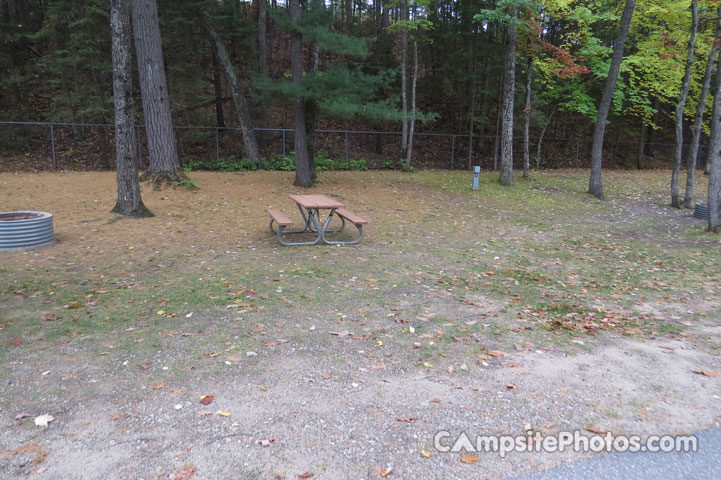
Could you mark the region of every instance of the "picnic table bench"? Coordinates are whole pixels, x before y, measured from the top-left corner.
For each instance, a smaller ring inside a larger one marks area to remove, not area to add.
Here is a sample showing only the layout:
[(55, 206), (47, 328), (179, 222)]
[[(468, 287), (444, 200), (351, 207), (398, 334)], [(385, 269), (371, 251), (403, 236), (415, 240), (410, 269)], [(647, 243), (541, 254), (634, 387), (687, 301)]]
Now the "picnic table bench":
[[(327, 244), (358, 244), (363, 238), (363, 225), (369, 223), (356, 214), (345, 209), (345, 205), (325, 195), (302, 195), (290, 194), (289, 196), (296, 204), (303, 219), (303, 226), (296, 229), (289, 229), (293, 224), (293, 220), (281, 211), (273, 208), (267, 210), (270, 217), (269, 228), (275, 234), (282, 245), (314, 245), (322, 241)], [(326, 237), (327, 233), (341, 233), (344, 229), (347, 222), (353, 224), (358, 231), (358, 237), (350, 240), (333, 240)], [(309, 232), (316, 234), (313, 239), (302, 241), (288, 241), (286, 235), (304, 233)], [(331, 219), (335, 216), (341, 220), (340, 227), (330, 228)], [(327, 217), (323, 220), (321, 211), (328, 210)]]

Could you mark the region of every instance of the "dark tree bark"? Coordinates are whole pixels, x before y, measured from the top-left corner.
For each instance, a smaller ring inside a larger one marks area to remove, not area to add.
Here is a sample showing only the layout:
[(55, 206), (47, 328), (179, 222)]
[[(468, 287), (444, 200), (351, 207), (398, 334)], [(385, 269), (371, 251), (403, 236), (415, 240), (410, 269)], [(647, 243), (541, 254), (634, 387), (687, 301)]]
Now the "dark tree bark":
[(694, 57), (695, 43), (698, 23), (697, 6), (697, 0), (692, 0), (691, 4), (692, 20), (690, 36), (688, 45), (687, 58), (685, 64), (685, 71), (680, 92), (679, 100), (676, 106), (675, 117), (675, 123), (676, 143), (674, 151), (674, 156), (671, 185), (671, 206), (675, 208), (681, 208), (679, 197), (679, 180), (683, 154), (683, 118), (689, 90), (692, 73), (692, 66)]
[(592, 147), (591, 158), (591, 168), (588, 192), (600, 199), (604, 199), (602, 176), (602, 156), (606, 122), (612, 101), (613, 94), (623, 58), (624, 49), (630, 26), (631, 19), (635, 8), (635, 0), (626, 0), (618, 37), (614, 45), (614, 50), (601, 101), (599, 106)]
[(208, 32), (214, 43), (218, 60), (225, 74), (228, 85), (231, 91), (231, 96), (237, 112), (245, 147), (246, 153), (250, 161), (256, 166), (260, 166), (260, 155), (250, 112), (233, 67), (231, 63), (230, 58), (215, 29), (207, 12), (204, 15)]
[(530, 174), (530, 141), (529, 137), (530, 129), (530, 115), (532, 110), (531, 101), (532, 75), (532, 57), (529, 55), (527, 59), (526, 86), (526, 100), (525, 107), (523, 111), (524, 115), (524, 141), (523, 145), (524, 151), (524, 169), (523, 178), (529, 178)]
[[(315, 162), (316, 148), (316, 135), (318, 112), (317, 101), (310, 99), (305, 102), (306, 128), (308, 159), (310, 175), (313, 182), (317, 179), (317, 174)], [(318, 43), (314, 42), (309, 46), (308, 71), (313, 73), (317, 73), (319, 69), (320, 53), (320, 49)]]
[[(312, 185), (312, 178), (310, 168), (307, 141), (305, 101), (299, 96), (293, 100), (294, 132), (294, 138), (296, 169), (296, 173), (294, 185), (305, 188), (310, 188)], [(292, 81), (298, 88), (302, 82), (303, 72), (302, 35), (294, 29), (291, 35), (291, 71)], [(300, 17), (300, 0), (290, 0), (289, 8), (291, 22), (297, 23)]]
[(508, 186), (513, 185), (513, 134), (514, 112), (515, 80), (516, 47), (517, 39), (516, 12), (514, 8), (506, 30), (504, 43), (505, 59), (503, 84), (503, 111), (501, 131), (501, 149), (500, 172), (499, 181), (501, 185)]
[(137, 170), (137, 155), (133, 111), (131, 55), (130, 54), (131, 39), (130, 32), (130, 0), (111, 0), (110, 19), (112, 42), (113, 86), (115, 111), (117, 187), (118, 192), (116, 204), (111, 212), (133, 217), (146, 217), (154, 215), (144, 205), (142, 201)]
[[(707, 166), (709, 173), (708, 191), (707, 195), (709, 212), (708, 225), (710, 231), (717, 232), (721, 231), (721, 75), (717, 74), (714, 97), (710, 139), (709, 140)], [(721, 67), (721, 54), (717, 64), (717, 72)]]
[(643, 166), (643, 160), (646, 148), (646, 134), (648, 127), (646, 123), (645, 119), (642, 119), (641, 133), (640, 134), (639, 149), (637, 155), (637, 169), (641, 170)]
[(215, 98), (214, 102), (216, 115), (216, 125), (219, 127), (225, 127), (222, 92), (222, 83), (219, 63), (215, 49), (216, 48), (212, 48), (211, 56), (213, 68), (213, 83)]
[(269, 76), (268, 56), (267, 39), (267, 0), (258, 0), (257, 40), (258, 50), (259, 72), (265, 77)]
[(683, 204), (685, 208), (693, 208), (693, 197), (697, 159), (702, 132), (703, 118), (709, 89), (716, 59), (719, 49), (718, 39), (721, 34), (721, 4), (717, 12), (717, 23), (714, 37), (715, 37), (713, 45), (708, 57), (702, 87), (695, 114), (694, 122), (691, 128), (692, 134), (692, 138), (687, 160), (687, 172), (686, 185)]
[(180, 166), (176, 138), (173, 128), (169, 97), (164, 67), (156, 0), (132, 0), (132, 20), (139, 76), (149, 155), (149, 169), (140, 177), (144, 180), (150, 180), (155, 184), (170, 183), (187, 178)]

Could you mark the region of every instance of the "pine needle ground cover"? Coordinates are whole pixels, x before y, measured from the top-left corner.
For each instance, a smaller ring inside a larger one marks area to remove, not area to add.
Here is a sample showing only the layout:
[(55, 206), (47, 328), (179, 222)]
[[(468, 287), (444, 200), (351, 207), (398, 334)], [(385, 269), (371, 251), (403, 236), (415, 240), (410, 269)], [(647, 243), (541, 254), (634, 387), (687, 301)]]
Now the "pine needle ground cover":
[[(143, 200), (156, 217), (134, 221), (110, 213), (115, 197), (114, 173), (0, 174), (1, 210), (33, 209), (54, 213), (57, 243), (38, 249), (0, 253), (0, 477), (41, 473), (45, 478), (293, 478), (312, 473), (316, 479), (394, 476), (401, 478), (496, 478), (525, 473), (583, 457), (583, 453), (513, 453), (510, 458), (488, 453), (477, 458), (434, 450), (435, 432), (520, 435), (531, 429), (549, 435), (567, 430), (624, 432), (643, 436), (689, 432), (719, 424), (721, 322), (721, 241), (688, 211), (667, 208), (668, 172), (606, 172), (607, 202), (586, 195), (587, 171), (553, 171), (501, 188), (494, 174), (484, 174), (476, 193), (467, 172), (326, 172), (310, 192), (332, 195), (370, 222), (360, 246), (281, 247), (268, 229), (267, 208), (273, 207), (300, 218), (287, 194), (294, 193), (292, 172), (191, 173), (199, 189), (143, 187)], [(33, 417), (53, 416), (47, 427), (36, 426)], [(695, 191), (706, 190), (701, 177)]]

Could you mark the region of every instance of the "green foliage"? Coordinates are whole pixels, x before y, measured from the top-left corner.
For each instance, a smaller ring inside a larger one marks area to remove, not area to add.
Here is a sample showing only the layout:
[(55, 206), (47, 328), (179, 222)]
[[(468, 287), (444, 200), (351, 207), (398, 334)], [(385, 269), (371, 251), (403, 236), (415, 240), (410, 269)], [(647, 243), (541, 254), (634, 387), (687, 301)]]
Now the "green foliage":
[(187, 179), (176, 180), (171, 183), (174, 187), (178, 187), (185, 188), (189, 190), (197, 190), (198, 186), (196, 182), (189, 178), (185, 178)]
[(295, 152), (291, 152), (291, 154), (287, 155), (276, 154), (272, 155), (269, 159), (263, 158), (261, 160), (261, 168), (265, 170), (295, 171)]
[(239, 160), (233, 155), (222, 157), (217, 159), (213, 158), (204, 160), (190, 160), (185, 164), (184, 169), (187, 172), (196, 170), (219, 171), (227, 172), (234, 171), (242, 171), (255, 170), (258, 168), (246, 157), (244, 157)]

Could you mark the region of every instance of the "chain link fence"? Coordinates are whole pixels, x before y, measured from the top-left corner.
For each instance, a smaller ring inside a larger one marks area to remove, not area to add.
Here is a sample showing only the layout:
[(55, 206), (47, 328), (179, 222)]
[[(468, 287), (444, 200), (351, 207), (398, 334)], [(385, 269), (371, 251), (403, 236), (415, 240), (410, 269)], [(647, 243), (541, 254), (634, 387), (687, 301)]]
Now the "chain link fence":
[[(115, 166), (114, 125), (102, 123), (28, 122), (0, 121), (0, 167), (4, 170), (31, 169), (111, 169)], [(474, 165), (481, 165), (485, 170), (497, 168), (500, 160), (498, 140), (495, 136), (479, 135), (473, 136), (473, 148), (469, 159), (469, 134), (419, 132), (414, 135), (412, 166), (416, 168), (467, 169)], [(365, 160), (368, 168), (381, 168), (399, 164), (402, 153), (401, 132), (348, 130), (316, 130), (316, 151), (325, 150), (332, 159)], [(196, 160), (220, 159), (231, 156), (242, 159), (244, 152), (241, 130), (237, 127), (197, 126), (174, 126), (181, 163)], [(591, 139), (565, 138), (544, 138), (538, 156), (538, 137), (530, 137), (531, 168), (585, 168), (589, 166)], [(619, 142), (608, 138), (604, 151), (604, 167), (609, 168), (660, 168), (669, 166), (674, 146), (670, 143), (645, 143), (643, 154), (639, 156), (639, 142)], [(287, 155), (292, 153), (294, 131), (290, 128), (255, 128), (262, 156)], [(144, 125), (136, 125), (141, 169), (147, 167), (148, 160)], [(514, 140), (514, 168), (523, 167), (523, 139), (517, 136)], [(704, 163), (705, 155), (703, 145), (699, 155), (700, 168)]]

